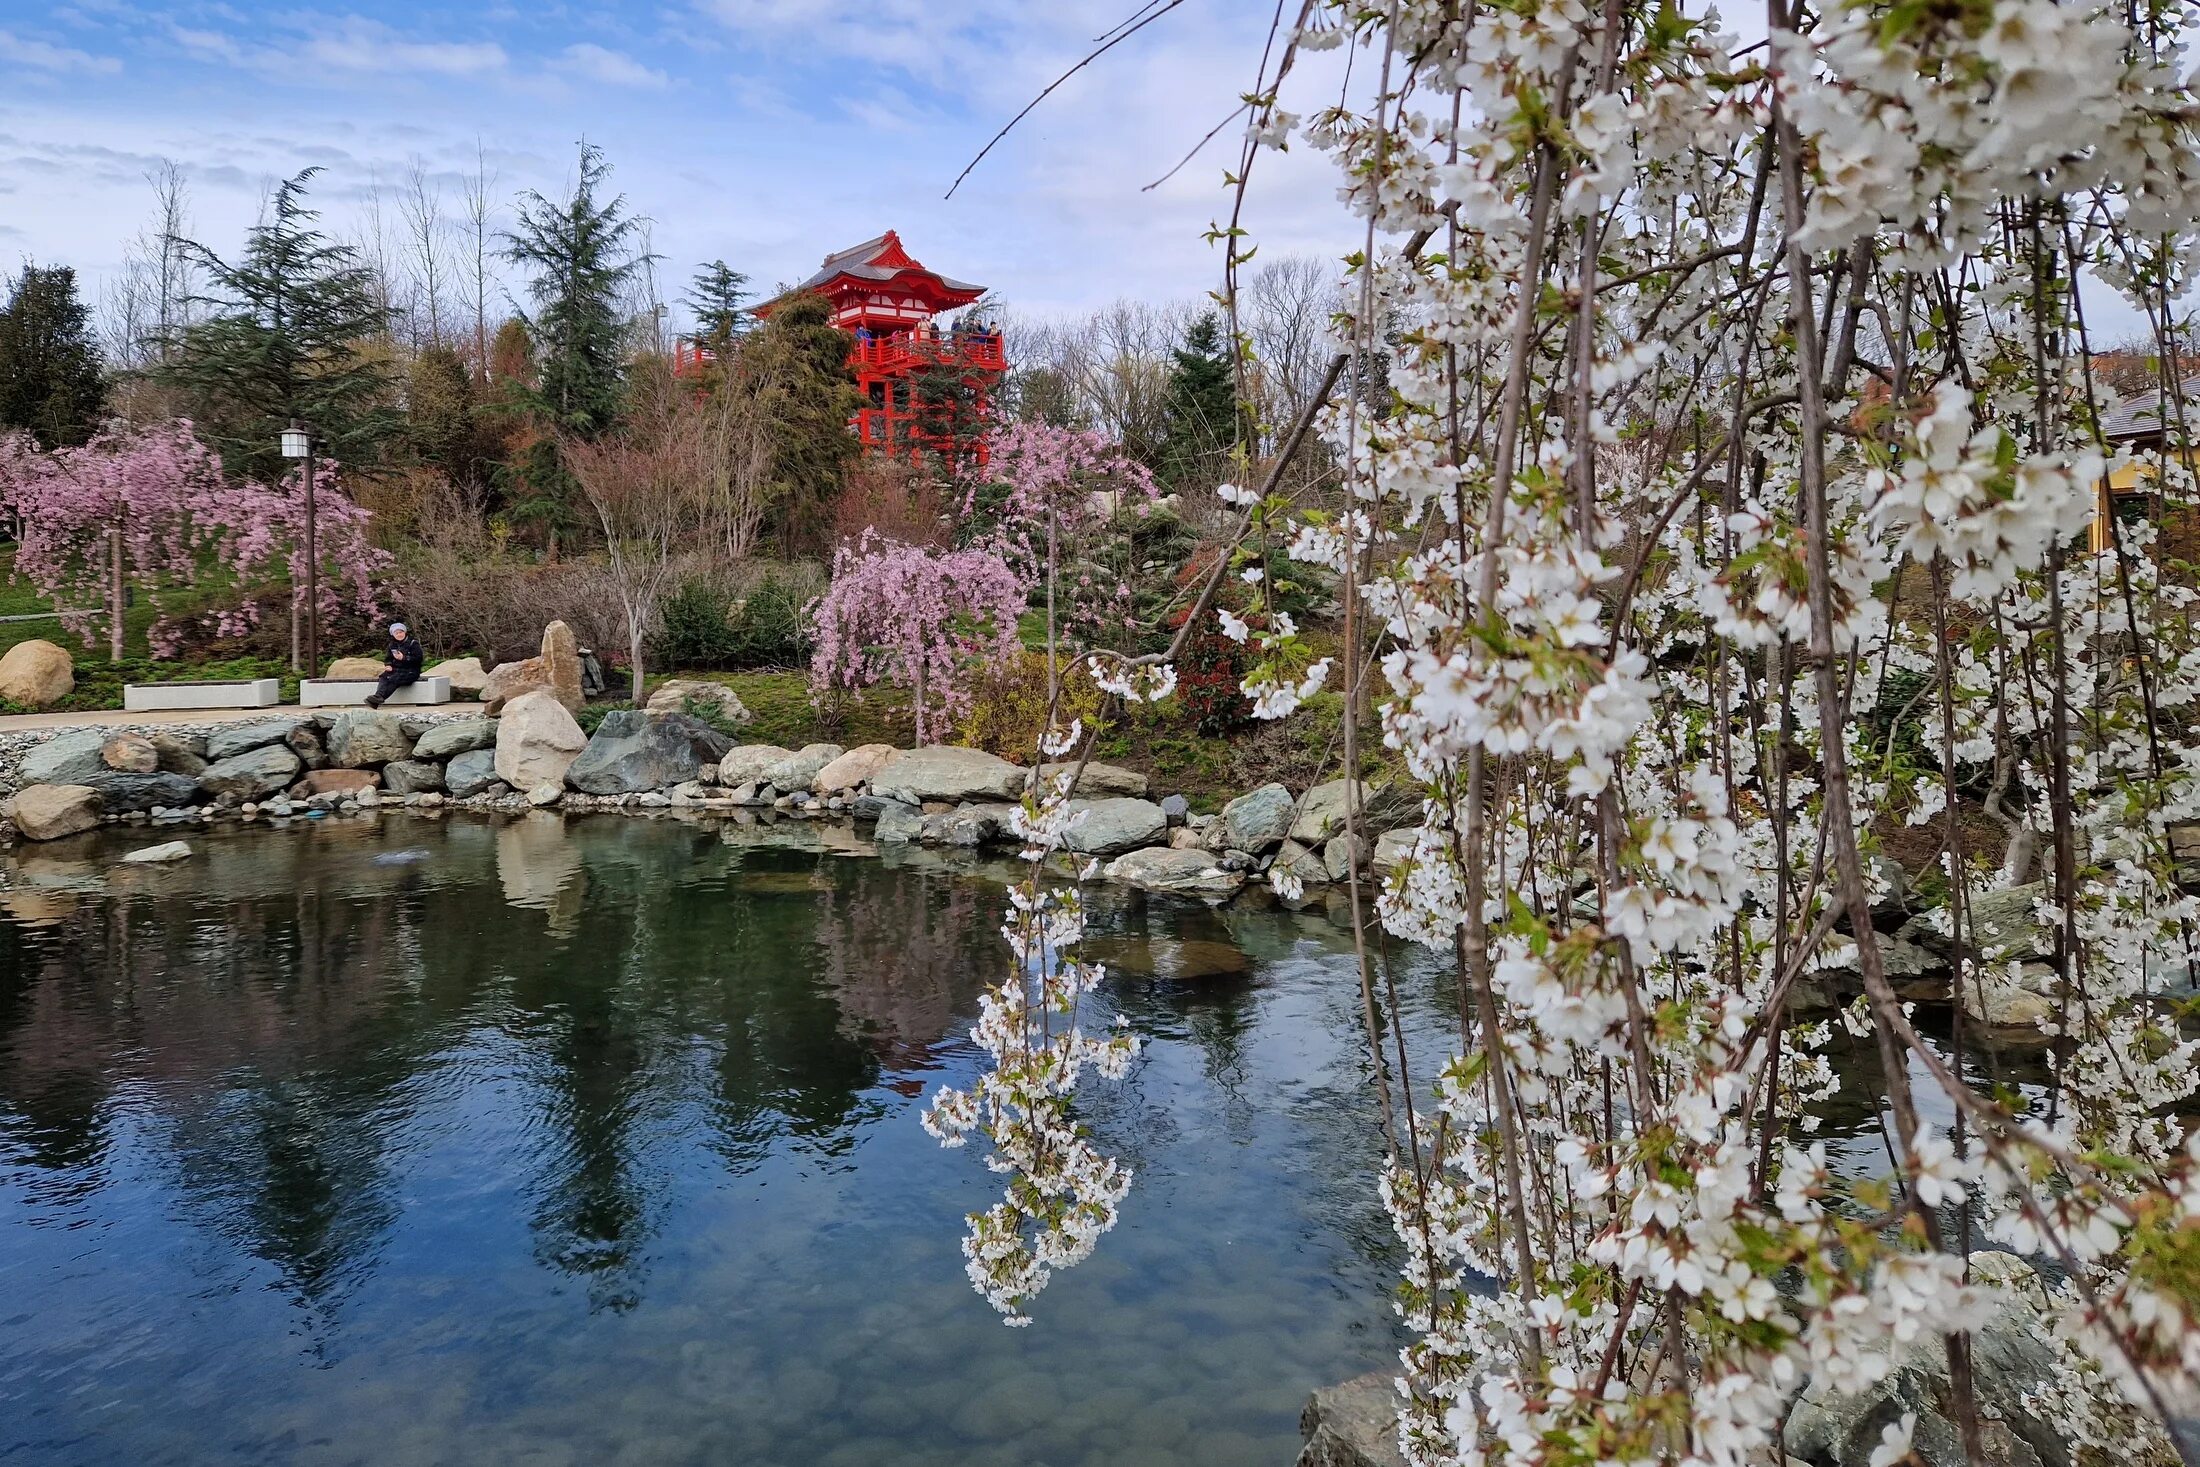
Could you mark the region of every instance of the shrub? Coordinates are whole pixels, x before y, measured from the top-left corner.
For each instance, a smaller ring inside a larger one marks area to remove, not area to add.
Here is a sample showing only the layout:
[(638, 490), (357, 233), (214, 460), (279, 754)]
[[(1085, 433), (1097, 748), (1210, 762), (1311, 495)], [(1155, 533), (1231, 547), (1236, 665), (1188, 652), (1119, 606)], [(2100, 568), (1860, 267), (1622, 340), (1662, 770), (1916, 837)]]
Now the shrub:
[[(1044, 651), (1027, 651), (988, 664), (975, 680), (968, 709), (955, 726), (959, 742), (1021, 763), (1032, 760), (1047, 726), (1048, 678)], [(1065, 657), (1061, 663), (1062, 691), (1057, 720), (1065, 726), (1073, 719), (1082, 719), (1088, 731), (1096, 725), (1103, 707), (1103, 696), (1082, 662)]]
[(672, 667), (727, 670), (780, 669), (802, 666), (811, 654), (811, 638), (803, 612), (816, 593), (798, 568), (768, 571), (743, 595), (738, 594), (738, 577), (716, 569), (695, 573), (684, 579), (663, 605), (656, 654), (659, 661)]

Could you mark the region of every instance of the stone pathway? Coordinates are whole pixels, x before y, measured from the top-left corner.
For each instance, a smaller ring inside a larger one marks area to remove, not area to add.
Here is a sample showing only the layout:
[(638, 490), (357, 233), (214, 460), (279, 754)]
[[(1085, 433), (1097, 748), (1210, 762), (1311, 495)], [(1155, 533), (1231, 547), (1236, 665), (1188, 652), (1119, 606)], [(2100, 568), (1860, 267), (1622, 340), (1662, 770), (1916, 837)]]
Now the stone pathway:
[[(0, 735), (16, 733), (103, 726), (124, 727), (182, 724), (203, 725), (268, 719), (314, 712), (319, 710), (302, 710), (292, 704), (272, 707), (227, 709), (179, 709), (126, 712), (118, 709), (89, 711), (0, 715)], [(437, 711), (436, 705), (422, 705), (425, 712)], [(411, 707), (391, 710), (410, 715)]]

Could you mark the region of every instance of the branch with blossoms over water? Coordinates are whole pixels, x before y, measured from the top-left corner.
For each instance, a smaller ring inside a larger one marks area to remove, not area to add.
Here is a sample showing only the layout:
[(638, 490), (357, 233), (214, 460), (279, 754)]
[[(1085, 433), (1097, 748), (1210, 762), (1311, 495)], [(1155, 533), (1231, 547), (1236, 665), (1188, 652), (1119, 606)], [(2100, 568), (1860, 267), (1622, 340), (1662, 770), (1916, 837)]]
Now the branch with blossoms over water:
[[(2168, 1462), (2188, 1453), (2168, 1425), (2200, 1402), (2200, 1144), (2186, 1133), (2200, 1073), (2174, 997), (2195, 971), (2198, 901), (2182, 887), (2169, 833), (2200, 816), (2200, 597), (2153, 523), (2106, 511), (2104, 481), (2180, 504), (2196, 493), (2184, 317), (2200, 220), (2200, 118), (2183, 46), (2200, 9), (1982, 0), (1950, 7), (1770, 1), (1751, 45), (1702, 4), (1303, 0), (1252, 92), (1238, 191), (1266, 148), (1328, 153), (1358, 233), (1324, 432), (1343, 471), (1343, 495), (1320, 515), (1273, 499), (1279, 464), (1250, 493), (1234, 543), (1275, 532), (1341, 584), (1345, 626), (1326, 669), (1298, 627), (1213, 606), (1231, 557), (1218, 557), (1194, 610), (1263, 656), (1245, 691), (1282, 716), (1313, 686), (1380, 694), (1382, 743), (1423, 794), (1422, 817), (1374, 904), (1382, 926), (1449, 959), (1461, 1002), (1452, 1058), (1417, 1073), (1388, 974), (1360, 939), (1389, 1164), (1376, 1182), (1403, 1249), (1400, 1449), (1414, 1467), (1609, 1461), (1739, 1464), (1778, 1450), (1797, 1389), (1874, 1390), (1925, 1340), (1945, 1355), (1944, 1428), (1973, 1462), (2009, 1427), (1983, 1409), (1971, 1341), (1989, 1310), (2023, 1308), (2056, 1361), (2031, 1403), (2078, 1461)], [(1811, 1132), (1830, 1092), (1829, 1027), (1797, 1012), (1801, 975), (1850, 975), (1846, 1022), (1877, 1050), (1885, 1165), (1838, 1171)], [(1922, 1035), (1889, 974), (1878, 854), (1919, 850), (1945, 903), (1917, 922), (1954, 957), (1956, 1002), (1945, 1039)], [(2011, 990), (2033, 997), (2051, 1081), (2031, 1097), (2000, 1084), (1983, 1017)], [(2110, 400), (2096, 378), (2095, 315), (2107, 300), (2145, 324), (2159, 377), (2136, 403)], [(1351, 47), (1355, 83), (1289, 111), (1277, 81), (1307, 55)], [(2038, 922), (2043, 972), (2007, 960), (1979, 915), (1983, 898)], [(1875, 1463), (1929, 1449), (1915, 1413), (1889, 1423)], [(1981, 1238), (2041, 1265), (2020, 1289)], [(2109, 436), (2138, 407), (2159, 431)], [(1113, 680), (1174, 656), (1116, 659)]]
[[(1096, 874), (1097, 862), (1087, 863), (1074, 883), (1049, 880), (1045, 868), (1086, 814), (1068, 807), (1075, 776), (1059, 772), (1023, 801), (1013, 819), (1029, 874), (1009, 892), (1011, 915), (1002, 930), (1015, 960), (1007, 976), (983, 992), (973, 1038), (990, 1063), (970, 1090), (941, 1087), (922, 1116), (923, 1126), (946, 1147), (960, 1147), (975, 1135), (988, 1144), (987, 1167), (1009, 1179), (999, 1202), (969, 1216), (964, 1251), (972, 1284), (1014, 1326), (1030, 1325), (1028, 1306), (1057, 1270), (1082, 1262), (1112, 1225), (1133, 1178), (1130, 1170), (1097, 1150), (1072, 1110), (1075, 1088), (1088, 1069), (1107, 1079), (1120, 1079), (1139, 1050), (1138, 1039), (1124, 1030), (1090, 1035), (1080, 1026), (1086, 1001), (1104, 981), (1105, 969), (1079, 956), (1085, 921), (1079, 884)], [(1062, 736), (1048, 738), (1042, 752), (1058, 757), (1076, 746), (1082, 729), (1074, 724)]]

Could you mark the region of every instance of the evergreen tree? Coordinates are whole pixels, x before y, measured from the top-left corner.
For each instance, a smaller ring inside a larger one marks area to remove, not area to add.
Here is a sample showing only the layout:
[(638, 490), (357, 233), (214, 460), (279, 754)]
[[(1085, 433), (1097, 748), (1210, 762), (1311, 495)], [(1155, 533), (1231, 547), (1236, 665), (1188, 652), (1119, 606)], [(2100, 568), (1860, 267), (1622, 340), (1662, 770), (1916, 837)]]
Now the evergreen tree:
[(71, 267), (28, 264), (10, 285), (6, 307), (0, 310), (0, 430), (23, 429), (44, 449), (83, 444), (97, 430), (105, 411), (106, 391), (87, 309), (77, 295), (75, 274)]
[(407, 391), (407, 438), (414, 454), (424, 463), (436, 467), (455, 484), (478, 485), (484, 480), (490, 455), (473, 376), (455, 349), (435, 345), (420, 352), (412, 362)]
[(754, 393), (774, 432), (774, 505), (769, 529), (790, 554), (823, 551), (847, 466), (860, 447), (848, 424), (862, 402), (848, 364), (849, 338), (832, 321), (832, 306), (821, 294), (809, 293), (782, 299), (744, 343), (737, 359), (737, 379), (741, 390)]
[(1156, 467), (1170, 490), (1201, 484), (1211, 487), (1226, 478), (1231, 452), (1237, 445), (1237, 418), (1233, 373), (1216, 314), (1208, 312), (1196, 319), (1187, 330), (1182, 347), (1175, 349), (1164, 396), (1164, 429)]
[(750, 277), (729, 267), (723, 260), (716, 260), (699, 270), (683, 300), (697, 318), (695, 341), (714, 356), (715, 364), (711, 377), (721, 378), (735, 341), (749, 330), (754, 321), (743, 305), (751, 296), (747, 287)]
[(198, 242), (182, 246), (209, 282), (208, 316), (184, 329), (174, 350), (152, 375), (178, 391), (189, 415), (232, 472), (274, 483), (287, 468), (279, 453), (279, 433), (294, 419), (309, 424), (324, 452), (347, 466), (373, 466), (402, 428), (386, 344), (388, 313), (378, 294), (374, 275), (351, 246), (333, 242), (314, 225), (319, 215), (304, 204), (306, 186), (320, 170), (310, 167), (275, 187), (266, 218), (248, 233), (243, 252), (233, 264)]
[(557, 203), (532, 190), (518, 202), (518, 228), (505, 236), (504, 257), (532, 272), (527, 291), (536, 309), (522, 318), (536, 347), (536, 381), (509, 386), (513, 403), (543, 429), (511, 476), (513, 512), (542, 526), (554, 555), (558, 536), (575, 522), (573, 480), (558, 456), (557, 435), (593, 440), (615, 425), (623, 402), (628, 321), (622, 307), (629, 284), (647, 257), (632, 246), (641, 221), (627, 212), (625, 197), (600, 198), (609, 170), (599, 149), (584, 143), (580, 148), (578, 177), (570, 197)]
[(934, 445), (929, 451), (935, 462), (933, 466), (944, 480), (957, 480), (972, 466), (977, 446), (994, 425), (995, 414), (988, 392), (998, 374), (972, 372), (951, 362), (932, 362), (917, 373), (911, 381), (912, 407), (916, 428)]

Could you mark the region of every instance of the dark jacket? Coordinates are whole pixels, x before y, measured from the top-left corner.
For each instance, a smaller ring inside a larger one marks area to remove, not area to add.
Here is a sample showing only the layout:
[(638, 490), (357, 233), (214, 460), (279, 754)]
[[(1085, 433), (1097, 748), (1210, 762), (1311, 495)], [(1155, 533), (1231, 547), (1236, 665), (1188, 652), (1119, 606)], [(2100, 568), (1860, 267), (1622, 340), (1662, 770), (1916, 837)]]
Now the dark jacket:
[(423, 665), (424, 655), (420, 641), (417, 636), (409, 636), (401, 641), (392, 635), (388, 640), (385, 656), (386, 663), (393, 670), (417, 675)]

